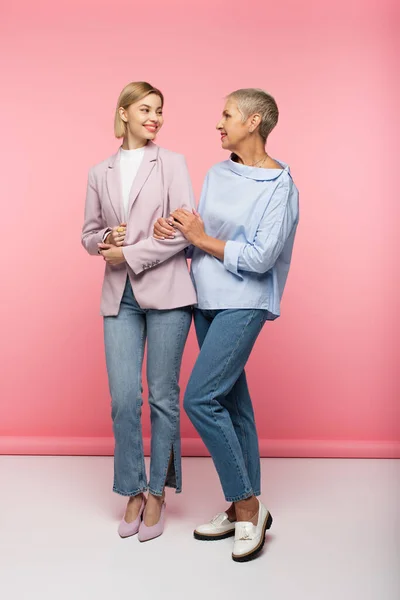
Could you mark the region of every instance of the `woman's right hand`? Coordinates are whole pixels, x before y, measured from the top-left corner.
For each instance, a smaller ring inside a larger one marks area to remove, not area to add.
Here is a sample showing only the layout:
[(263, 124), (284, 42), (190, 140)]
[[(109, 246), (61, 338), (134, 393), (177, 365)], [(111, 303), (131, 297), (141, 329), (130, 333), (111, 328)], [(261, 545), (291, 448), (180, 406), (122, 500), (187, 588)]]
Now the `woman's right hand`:
[(173, 219), (160, 218), (154, 223), (153, 233), (153, 237), (158, 240), (173, 239), (175, 238), (176, 230), (172, 225)]
[(113, 227), (110, 233), (109, 233), (104, 241), (107, 244), (111, 244), (118, 247), (122, 247), (125, 239), (126, 231), (126, 223), (121, 223), (119, 226)]

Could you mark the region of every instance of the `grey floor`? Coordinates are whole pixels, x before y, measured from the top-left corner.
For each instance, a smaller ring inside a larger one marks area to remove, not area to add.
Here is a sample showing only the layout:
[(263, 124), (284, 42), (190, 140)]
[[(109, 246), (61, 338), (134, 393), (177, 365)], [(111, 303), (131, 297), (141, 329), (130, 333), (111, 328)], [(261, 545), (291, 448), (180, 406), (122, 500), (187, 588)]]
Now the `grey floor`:
[(198, 542), (191, 537), (194, 526), (207, 520), (225, 506), (211, 460), (206, 458), (185, 458), (183, 462), (184, 492), (180, 495), (169, 493), (167, 497), (167, 522), (164, 536), (142, 545), (136, 538), (121, 540), (115, 532), (124, 510), (125, 500), (110, 491), (112, 476), (112, 459), (103, 457), (4, 457), (0, 458), (0, 597), (5, 600), (99, 600), (113, 598), (175, 599), (224, 599), (261, 598), (275, 600), (400, 600), (400, 460), (308, 459), (262, 459), (263, 500), (273, 515), (274, 521), (261, 556), (251, 563), (239, 564), (231, 561), (232, 539), (215, 542)]

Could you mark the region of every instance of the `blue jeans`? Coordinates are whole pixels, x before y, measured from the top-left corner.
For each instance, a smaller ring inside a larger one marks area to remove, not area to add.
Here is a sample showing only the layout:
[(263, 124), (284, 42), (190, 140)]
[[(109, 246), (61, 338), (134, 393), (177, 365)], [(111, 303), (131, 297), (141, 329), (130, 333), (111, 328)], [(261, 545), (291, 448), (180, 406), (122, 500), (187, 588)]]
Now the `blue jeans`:
[(200, 347), (200, 353), (194, 367), (185, 393), (184, 408), (211, 455), (219, 476), (226, 500), (232, 502), (260, 494), (260, 463), (258, 441), (252, 404), (247, 385), (244, 368), (256, 340), (267, 318), (267, 311), (256, 309), (195, 310), (194, 317), (196, 331)]
[[(152, 494), (161, 496), (165, 485), (181, 491), (182, 484), (180, 431), (179, 378), (182, 355), (192, 319), (192, 307), (186, 307), (169, 310), (141, 309), (135, 298), (128, 278), (118, 315), (104, 318), (104, 328), (106, 360), (111, 397), (112, 416), (115, 441), (113, 490), (121, 495), (134, 496), (149, 489)], [(151, 455), (149, 484), (146, 476), (143, 447), (141, 420), (142, 404), (142, 368), (146, 336), (147, 340), (147, 376), (151, 421)]]

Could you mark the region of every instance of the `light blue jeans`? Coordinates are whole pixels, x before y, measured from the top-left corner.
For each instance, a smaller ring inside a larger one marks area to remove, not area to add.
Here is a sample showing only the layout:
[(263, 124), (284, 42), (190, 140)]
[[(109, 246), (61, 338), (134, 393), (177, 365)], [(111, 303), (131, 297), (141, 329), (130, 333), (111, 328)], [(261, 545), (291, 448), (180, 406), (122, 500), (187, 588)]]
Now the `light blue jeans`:
[[(181, 491), (182, 483), (180, 429), (179, 378), (182, 355), (192, 319), (192, 306), (168, 310), (141, 309), (136, 300), (128, 277), (118, 316), (104, 317), (104, 328), (106, 360), (111, 398), (112, 416), (115, 441), (113, 490), (121, 495), (132, 496), (148, 490), (154, 495), (161, 496), (165, 485), (176, 489), (177, 493)], [(151, 421), (151, 449), (150, 478), (147, 482), (144, 458), (141, 421), (142, 403), (142, 368), (146, 338), (147, 342), (147, 376)]]
[(190, 419), (202, 438), (212, 457), (219, 476), (226, 500), (230, 502), (239, 501), (260, 493), (260, 462), (258, 440), (252, 404), (246, 380), (244, 368), (256, 340), (267, 318), (267, 311), (258, 309), (194, 310), (194, 318), (196, 331), (200, 347), (200, 352), (192, 372), (185, 394), (184, 407)]

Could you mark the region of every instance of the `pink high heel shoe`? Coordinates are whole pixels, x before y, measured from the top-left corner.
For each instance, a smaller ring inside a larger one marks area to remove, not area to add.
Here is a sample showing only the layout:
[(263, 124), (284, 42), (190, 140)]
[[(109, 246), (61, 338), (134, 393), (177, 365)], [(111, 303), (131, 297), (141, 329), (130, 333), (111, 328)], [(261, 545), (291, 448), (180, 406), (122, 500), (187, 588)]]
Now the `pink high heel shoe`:
[(140, 542), (144, 542), (153, 539), (162, 535), (164, 529), (165, 519), (165, 513), (166, 505), (165, 500), (161, 507), (160, 519), (155, 525), (151, 526), (145, 526), (144, 518), (140, 524), (139, 529), (138, 538)]
[(145, 498), (143, 495), (142, 503), (137, 518), (133, 522), (127, 523), (124, 518), (120, 523), (118, 528), (118, 532), (121, 538), (124, 538), (132, 536), (138, 533), (142, 518), (142, 517), (146, 502)]

